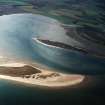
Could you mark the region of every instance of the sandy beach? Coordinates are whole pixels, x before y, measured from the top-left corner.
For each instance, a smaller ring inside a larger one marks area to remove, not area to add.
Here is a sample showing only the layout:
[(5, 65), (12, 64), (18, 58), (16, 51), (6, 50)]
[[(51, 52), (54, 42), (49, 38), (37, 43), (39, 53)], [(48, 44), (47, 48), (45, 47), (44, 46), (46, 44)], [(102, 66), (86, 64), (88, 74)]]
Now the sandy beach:
[[(39, 68), (38, 70), (38, 67), (36, 68), (32, 66), (22, 63), (8, 63), (0, 65), (0, 78), (2, 79), (11, 80), (9, 81), (14, 81), (27, 84), (34, 85), (44, 86), (51, 87), (56, 87), (69, 86), (76, 85), (80, 83), (84, 80), (84, 76), (80, 75), (78, 75), (70, 74), (72, 75), (60, 73), (47, 70), (42, 70)], [(31, 71), (31, 72), (28, 71), (32, 70)], [(1, 70), (2, 69), (4, 70)]]

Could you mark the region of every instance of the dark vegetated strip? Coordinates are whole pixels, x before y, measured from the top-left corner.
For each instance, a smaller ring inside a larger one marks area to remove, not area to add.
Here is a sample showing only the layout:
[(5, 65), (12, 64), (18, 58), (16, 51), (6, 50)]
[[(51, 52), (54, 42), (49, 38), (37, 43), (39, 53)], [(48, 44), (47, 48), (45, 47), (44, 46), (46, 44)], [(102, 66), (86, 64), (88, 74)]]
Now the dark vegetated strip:
[(56, 42), (48, 40), (37, 39), (43, 43), (57, 47), (66, 49), (70, 50), (74, 50), (86, 53), (88, 53), (88, 52), (82, 49), (76, 48), (66, 44), (60, 42)]
[(24, 77), (26, 75), (30, 75), (38, 73), (41, 73), (41, 71), (34, 68), (30, 66), (25, 66), (23, 67), (0, 67), (0, 75), (5, 75), (17, 77)]

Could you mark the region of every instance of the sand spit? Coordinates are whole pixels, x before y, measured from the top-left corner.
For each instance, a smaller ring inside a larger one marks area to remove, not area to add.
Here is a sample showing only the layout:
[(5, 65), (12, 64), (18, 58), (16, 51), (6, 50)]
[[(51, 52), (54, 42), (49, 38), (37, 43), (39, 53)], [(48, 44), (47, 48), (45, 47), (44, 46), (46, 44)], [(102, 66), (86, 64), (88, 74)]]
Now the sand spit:
[[(56, 87), (69, 86), (76, 85), (80, 83), (84, 80), (84, 76), (80, 75), (78, 75), (70, 74), (72, 75), (60, 73), (47, 70), (42, 70), (26, 64), (22, 63), (6, 63), (8, 64), (4, 64), (0, 65), (0, 68), (2, 68), (0, 71), (0, 78), (3, 79), (14, 81), (21, 82), (19, 83), (24, 83), (32, 85), (46, 86), (49, 87)], [(35, 73), (33, 72), (30, 74), (29, 70), (30, 72), (30, 70), (33, 71), (35, 71)], [(4, 71), (9, 71), (5, 73)], [(16, 73), (15, 74), (15, 75), (12, 74)], [(22, 71), (23, 69), (23, 73)], [(36, 71), (37, 69), (37, 73)]]

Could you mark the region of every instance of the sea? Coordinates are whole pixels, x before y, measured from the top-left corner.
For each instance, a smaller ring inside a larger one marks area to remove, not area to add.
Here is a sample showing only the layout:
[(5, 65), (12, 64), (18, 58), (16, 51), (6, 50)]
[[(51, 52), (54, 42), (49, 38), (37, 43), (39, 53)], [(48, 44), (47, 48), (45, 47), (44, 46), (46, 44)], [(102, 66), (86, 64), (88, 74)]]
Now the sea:
[(0, 105), (66, 105), (87, 105), (91, 104), (98, 105), (104, 105), (105, 103), (104, 99), (105, 95), (105, 84), (104, 86), (105, 77), (104, 79), (101, 77), (97, 78), (96, 76), (96, 80), (92, 81), (92, 83), (85, 84), (85, 83), (83, 85), (83, 86), (68, 87), (56, 88), (43, 87), (37, 86), (29, 86), (24, 84), (16, 83), (5, 80), (0, 80)]
[(34, 39), (43, 38), (49, 40), (61, 42), (65, 43), (71, 43), (75, 44), (71, 41), (73, 39), (68, 37), (67, 37), (66, 33), (63, 27), (61, 27), (61, 23), (56, 20), (45, 16), (34, 14), (22, 13), (24, 14), (16, 14), (8, 15), (4, 15), (0, 17), (0, 42), (0, 51), (1, 61), (3, 60), (1, 59), (7, 58), (10, 62), (12, 58), (24, 61), (31, 61), (40, 63), (52, 68), (60, 70), (61, 72), (74, 73), (93, 74), (100, 74), (104, 73), (105, 64), (105, 60), (99, 57), (96, 57), (92, 55), (85, 54), (85, 53), (70, 49), (70, 50), (49, 46), (46, 45), (42, 43), (37, 43), (39, 42)]
[[(0, 61), (7, 59), (9, 63), (10, 62), (14, 62), (16, 61), (12, 59), (16, 59), (19, 61), (23, 60), (21, 61), (25, 62), (29, 60), (30, 61), (39, 63), (54, 69), (60, 72), (69, 73), (73, 73), (87, 75), (85, 76), (90, 75), (97, 78), (92, 80), (92, 83), (89, 82), (89, 84), (85, 84), (86, 80), (84, 82), (83, 86), (66, 87), (58, 88), (53, 88), (37, 86), (30, 86), (9, 81), (5, 80), (0, 80), (0, 105), (67, 105), (87, 105), (91, 104), (98, 105), (104, 105), (105, 87), (104, 80), (105, 80), (104, 76), (99, 75), (103, 75), (105, 66), (105, 60), (98, 57), (93, 56), (89, 55), (76, 51), (72, 50), (68, 50), (55, 47), (47, 46), (43, 44), (37, 42), (34, 38), (47, 38), (53, 40), (57, 39), (57, 41), (65, 41), (65, 30), (61, 27), (61, 23), (60, 23), (56, 20), (51, 18), (39, 15), (24, 13), (22, 14), (18, 14), (6, 15), (0, 16)], [(61, 34), (63, 38), (60, 37)]]

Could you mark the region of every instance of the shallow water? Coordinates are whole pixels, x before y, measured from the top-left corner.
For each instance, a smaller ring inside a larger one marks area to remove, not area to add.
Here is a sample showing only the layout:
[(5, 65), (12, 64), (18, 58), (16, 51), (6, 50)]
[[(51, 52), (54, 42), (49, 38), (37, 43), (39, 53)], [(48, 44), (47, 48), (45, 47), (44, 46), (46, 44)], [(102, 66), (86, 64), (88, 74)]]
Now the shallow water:
[[(88, 73), (93, 74), (101, 73), (103, 74), (105, 70), (104, 71), (105, 65), (105, 61), (101, 59), (91, 56), (86, 55), (82, 53), (70, 50), (70, 51), (47, 47), (37, 43), (32, 38), (37, 36), (49, 38), (55, 40), (55, 39), (63, 42), (68, 43), (68, 38), (67, 36), (64, 40), (64, 37), (56, 37), (59, 36), (64, 36), (65, 32), (63, 28), (61, 27), (59, 22), (53, 19), (39, 15), (26, 14), (23, 14), (19, 15), (9, 15), (1, 16), (0, 19), (0, 61), (1, 63), (11, 61), (18, 59), (18, 60), (27, 61), (31, 60), (32, 61), (39, 62), (55, 69), (60, 69), (60, 71), (68, 73), (74, 72), (77, 73)], [(6, 80), (0, 80), (0, 105), (54, 105), (66, 105), (64, 104), (71, 105), (105, 105), (105, 80), (101, 75), (98, 81), (98, 77), (95, 77), (97, 81), (93, 81), (92, 84), (85, 85), (85, 88), (81, 88), (79, 87), (72, 89), (69, 86), (68, 88), (56, 89), (45, 88), (36, 86), (33, 87), (24, 85), (17, 84)], [(86, 1), (86, 5), (81, 5), (82, 1), (84, 0), (78, 0), (78, 4), (80, 5), (80, 9), (82, 6), (87, 7), (87, 8), (85, 8), (81, 8), (87, 11), (88, 7), (90, 9), (92, 8), (95, 9), (97, 13), (98, 13), (96, 9), (90, 1), (88, 5), (88, 0)], [(18, 1), (23, 1), (25, 0), (0, 0), (0, 2), (6, 2), (3, 4), (23, 4), (24, 6), (24, 3)], [(94, 12), (90, 10), (90, 15), (91, 18), (93, 18), (92, 21), (90, 18), (88, 19), (87, 14), (81, 18), (86, 18), (87, 18), (88, 22), (90, 19), (94, 24), (95, 19), (93, 15), (91, 13)], [(13, 9), (7, 11), (3, 8), (6, 13), (12, 13)], [(5, 60), (4, 61), (4, 57), (2, 60), (2, 56), (9, 58)], [(69, 7), (74, 8), (69, 5), (69, 0), (67, 0), (68, 2)], [(104, 28), (102, 24), (98, 26)], [(104, 2), (104, 0), (96, 0), (99, 1)], [(84, 24), (86, 22), (85, 19), (83, 19)], [(27, 5), (26, 0), (25, 1), (26, 6)], [(92, 1), (97, 1), (95, 0), (89, 0)], [(60, 0), (55, 0), (56, 1), (60, 2), (58, 1)], [(75, 6), (78, 7), (78, 5)], [(86, 6), (89, 5), (89, 7)], [(83, 13), (84, 15), (84, 10)]]
[[(58, 36), (62, 34), (62, 36), (65, 35), (64, 29), (61, 27), (59, 22), (50, 18), (41, 16), (40, 15), (24, 14), (18, 14), (16, 15), (9, 15), (1, 16), (0, 19), (0, 48), (0, 56), (1, 56), (0, 60), (2, 63), (5, 62), (4, 58), (2, 56), (9, 58), (6, 61), (10, 60), (9, 61), (9, 62), (15, 59), (16, 61), (16, 59), (24, 61), (33, 61), (38, 62), (47, 66), (51, 67), (55, 69), (60, 69), (60, 72), (64, 72), (69, 73), (74, 72), (78, 73), (83, 72), (80, 66), (83, 62), (87, 62), (86, 63), (83, 68), (85, 67), (87, 71), (86, 72), (91, 73), (91, 68), (86, 65), (91, 65), (91, 63), (96, 65), (93, 72), (97, 73), (96, 72), (101, 65), (103, 69), (103, 61), (100, 60), (78, 52), (70, 50), (70, 51), (62, 49), (45, 46), (34, 41), (32, 38), (35, 37), (43, 36), (43, 34), (45, 31), (49, 36), (54, 34), (58, 35)], [(99, 85), (95, 86), (95, 88), (92, 87), (87, 89), (87, 87), (85, 88), (77, 88), (72, 89), (68, 87), (69, 88), (61, 88), (55, 89), (47, 88), (36, 86), (33, 87), (26, 85), (14, 83), (6, 80), (0, 80), (0, 105), (42, 105), (61, 104), (70, 103), (74, 105), (75, 104), (83, 104), (86, 102), (81, 100), (85, 100), (90, 97), (93, 99), (93, 103), (95, 102), (94, 95), (90, 95), (92, 91), (93, 93), (96, 88), (96, 94), (98, 94)], [(49, 27), (53, 28), (53, 30), (50, 28), (50, 31), (47, 32), (47, 31)], [(99, 101), (102, 99), (98, 98), (96, 99)], [(44, 22), (42, 21), (40, 20), (44, 20)]]
[(69, 43), (67, 42), (72, 40), (68, 38), (62, 26), (61, 28), (61, 23), (51, 18), (39, 15), (27, 14), (14, 14), (12, 15), (4, 15), (0, 17), (0, 56), (3, 56), (8, 58), (14, 58), (19, 59), (23, 61), (28, 60), (39, 62), (49, 67), (60, 70), (61, 72), (72, 73), (70, 72), (79, 73), (85, 73), (89, 74), (104, 73), (105, 64), (105, 60), (103, 60), (100, 58), (95, 57), (87, 55), (83, 53), (71, 50), (67, 50), (46, 46), (35, 41), (33, 38), (43, 38), (58, 41), (58, 42)]

